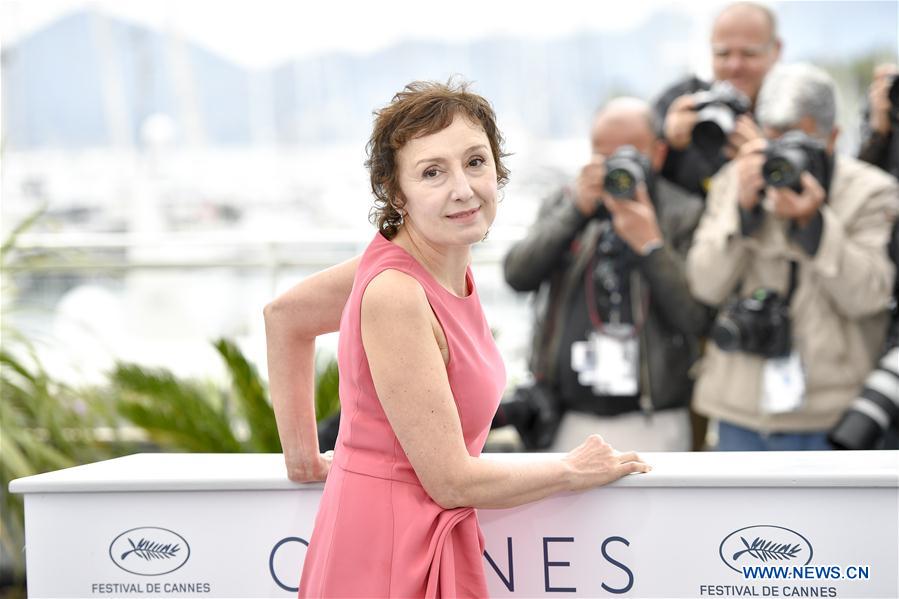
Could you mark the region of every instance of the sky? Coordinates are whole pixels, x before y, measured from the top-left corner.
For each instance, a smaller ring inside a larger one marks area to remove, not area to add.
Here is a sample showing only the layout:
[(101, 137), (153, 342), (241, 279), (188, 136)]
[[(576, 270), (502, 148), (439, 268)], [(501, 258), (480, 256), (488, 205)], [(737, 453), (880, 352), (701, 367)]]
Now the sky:
[(265, 67), (287, 59), (340, 50), (355, 53), (368, 53), (407, 39), (463, 42), (495, 35), (546, 38), (559, 37), (580, 31), (628, 30), (656, 11), (677, 3), (679, 10), (694, 12), (701, 24), (710, 19), (722, 0), (693, 0), (686, 2), (671, 0), (639, 0), (599, 2), (587, 0), (482, 0), (478, 2), (425, 3), (420, 0), (386, 0), (379, 2), (336, 0), (311, 2), (274, 0), (0, 0), (0, 41), (4, 46), (75, 10), (92, 7), (105, 13), (138, 23), (172, 31), (246, 66)]

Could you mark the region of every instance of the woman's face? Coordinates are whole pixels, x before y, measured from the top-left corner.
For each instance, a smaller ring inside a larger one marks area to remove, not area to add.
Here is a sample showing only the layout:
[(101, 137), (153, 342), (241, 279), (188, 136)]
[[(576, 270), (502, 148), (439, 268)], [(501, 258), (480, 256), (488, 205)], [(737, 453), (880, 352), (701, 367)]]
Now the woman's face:
[(451, 246), (470, 245), (484, 238), (496, 215), (497, 176), (488, 138), (482, 128), (460, 115), (456, 115), (451, 124), (441, 131), (409, 141), (397, 153), (397, 159), (400, 189), (405, 203), (401, 210), (404, 214), (404, 227), (424, 238), (428, 242), (437, 246)]

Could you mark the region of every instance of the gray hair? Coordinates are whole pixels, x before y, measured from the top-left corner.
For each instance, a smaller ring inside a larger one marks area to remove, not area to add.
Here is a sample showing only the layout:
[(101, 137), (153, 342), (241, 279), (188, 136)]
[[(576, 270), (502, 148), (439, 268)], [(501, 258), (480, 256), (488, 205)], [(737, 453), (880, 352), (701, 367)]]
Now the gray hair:
[(811, 117), (815, 123), (817, 135), (824, 138), (834, 130), (836, 114), (836, 89), (833, 79), (823, 70), (808, 63), (796, 63), (787, 65), (778, 65), (768, 73), (759, 92), (756, 107), (756, 116), (762, 126), (783, 130), (794, 128), (804, 116)]

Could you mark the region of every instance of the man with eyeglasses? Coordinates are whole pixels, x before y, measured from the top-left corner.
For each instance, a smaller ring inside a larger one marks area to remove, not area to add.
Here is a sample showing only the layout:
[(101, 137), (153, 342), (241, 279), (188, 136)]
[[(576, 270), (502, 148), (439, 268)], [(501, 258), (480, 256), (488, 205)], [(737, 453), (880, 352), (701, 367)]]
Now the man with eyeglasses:
[[(712, 152), (702, 151), (692, 140), (693, 129), (697, 122), (700, 97), (695, 93), (708, 90), (712, 85), (694, 76), (673, 85), (664, 91), (654, 105), (659, 122), (663, 123), (662, 131), (670, 149), (662, 171), (663, 177), (692, 193), (705, 197), (710, 179), (722, 165), (732, 158), (743, 143), (762, 136), (750, 113), (738, 116), (723, 148)], [(727, 6), (717, 16), (712, 27), (711, 42), (713, 75), (716, 82), (726, 82), (747, 98), (752, 109), (765, 76), (781, 56), (782, 43), (777, 34), (776, 18), (769, 8), (752, 2), (739, 2)]]

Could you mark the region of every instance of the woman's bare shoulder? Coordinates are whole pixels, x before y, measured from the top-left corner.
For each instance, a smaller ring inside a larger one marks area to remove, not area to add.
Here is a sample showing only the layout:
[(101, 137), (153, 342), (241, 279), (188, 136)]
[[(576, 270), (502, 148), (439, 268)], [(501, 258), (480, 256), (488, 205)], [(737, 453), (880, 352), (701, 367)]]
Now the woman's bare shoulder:
[(377, 319), (385, 315), (410, 317), (419, 316), (427, 316), (429, 309), (429, 304), (423, 287), (412, 275), (396, 269), (386, 269), (373, 277), (364, 290), (362, 300), (362, 315), (364, 320), (368, 316)]

